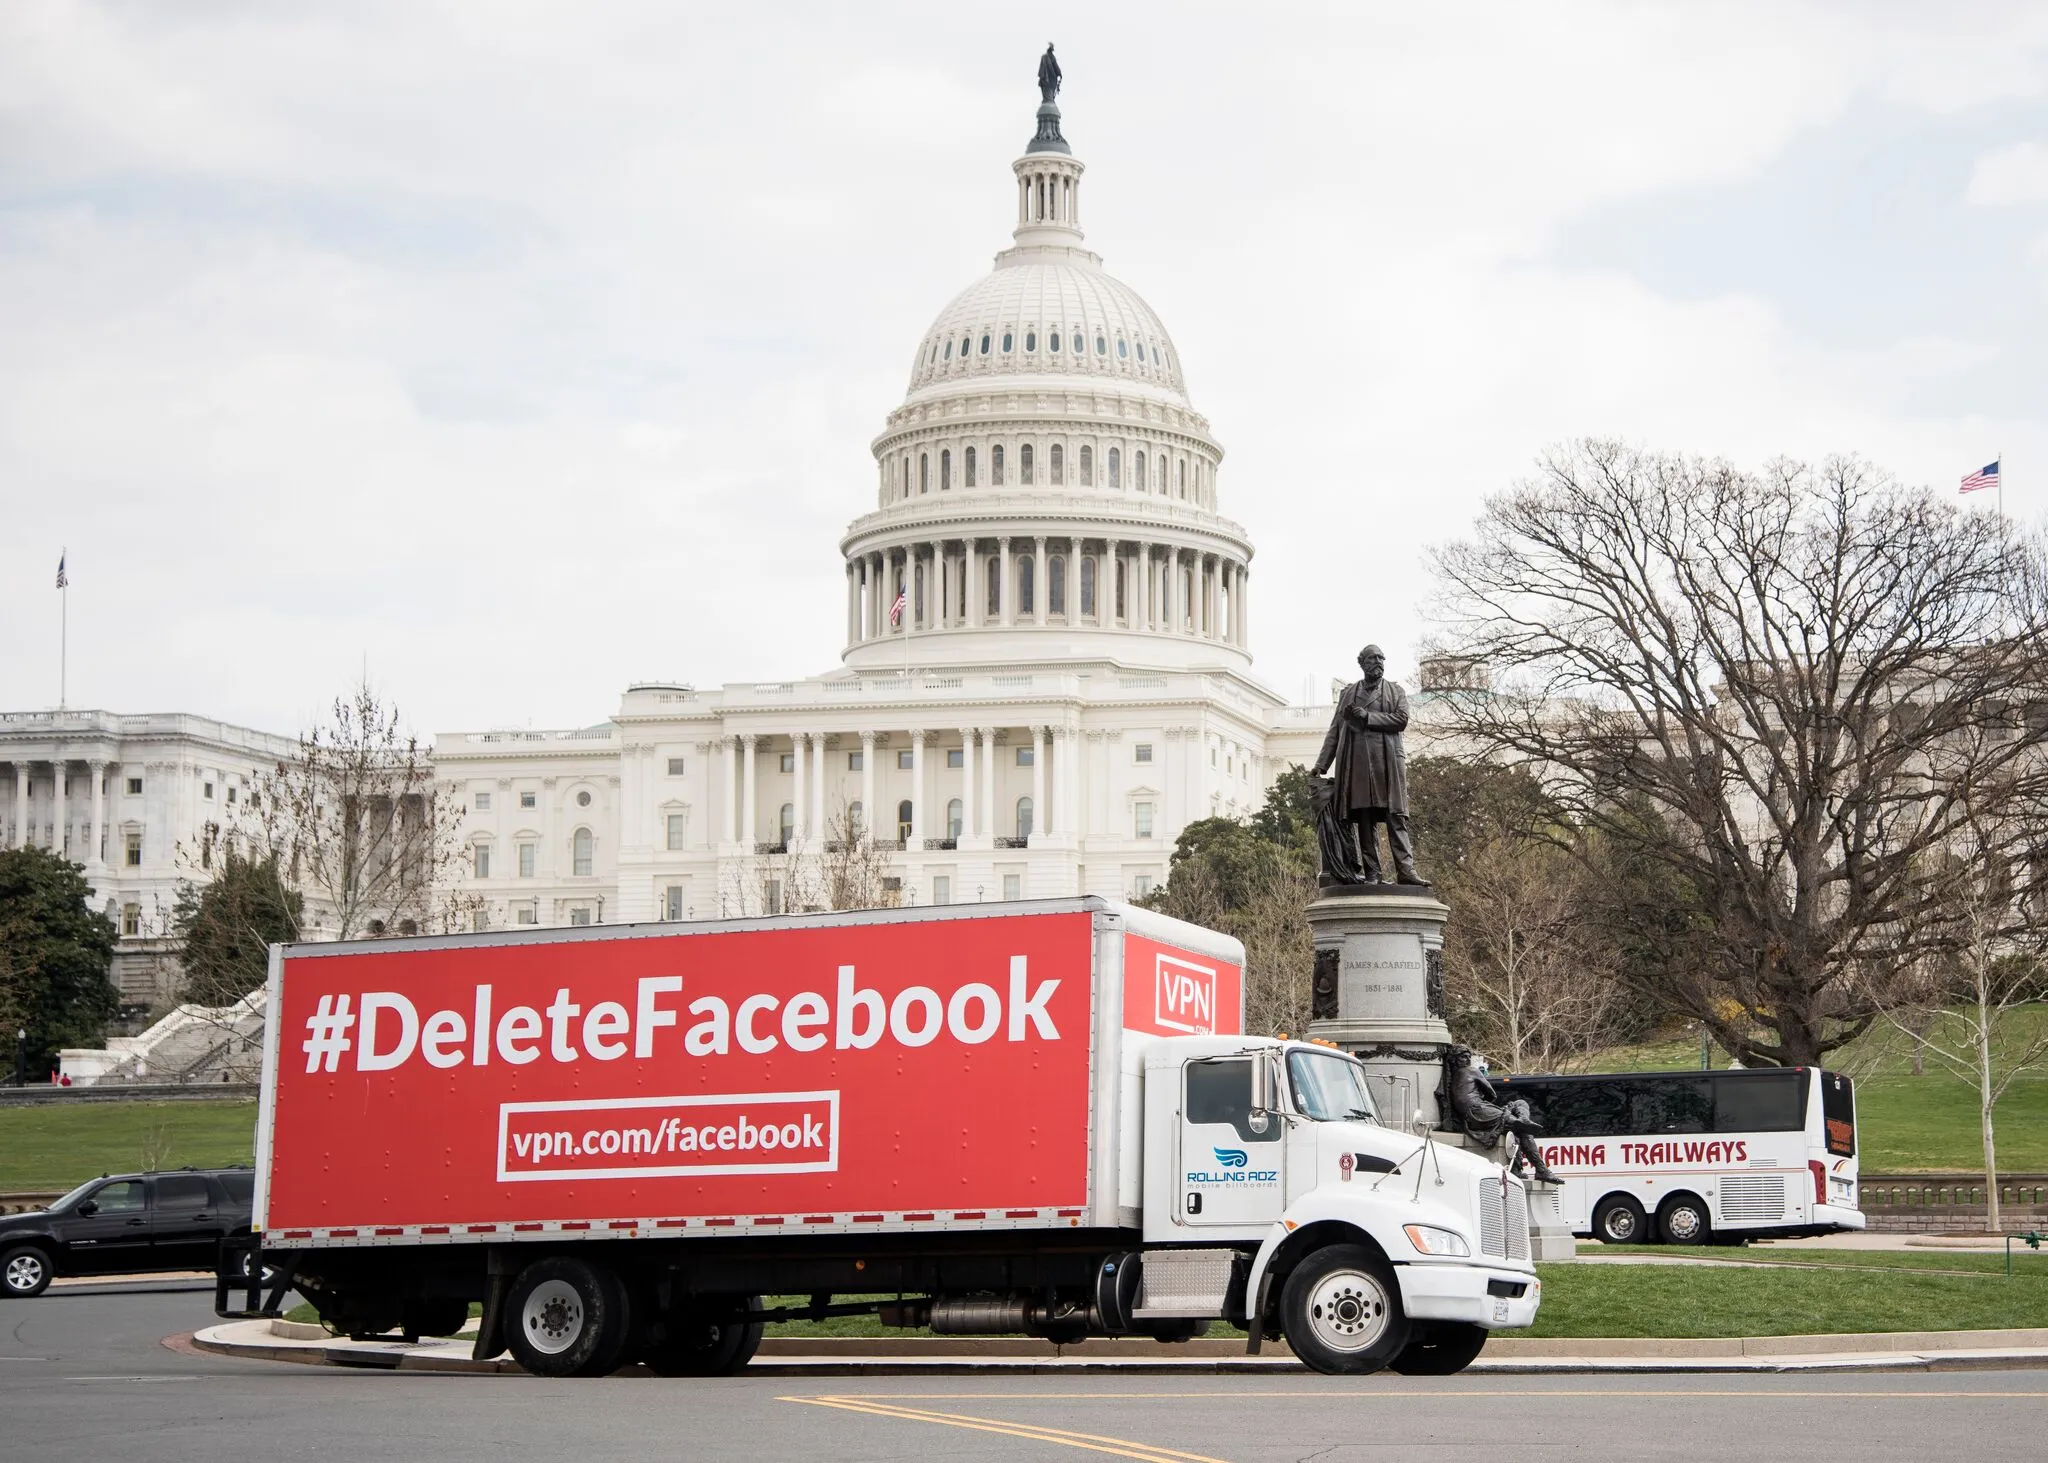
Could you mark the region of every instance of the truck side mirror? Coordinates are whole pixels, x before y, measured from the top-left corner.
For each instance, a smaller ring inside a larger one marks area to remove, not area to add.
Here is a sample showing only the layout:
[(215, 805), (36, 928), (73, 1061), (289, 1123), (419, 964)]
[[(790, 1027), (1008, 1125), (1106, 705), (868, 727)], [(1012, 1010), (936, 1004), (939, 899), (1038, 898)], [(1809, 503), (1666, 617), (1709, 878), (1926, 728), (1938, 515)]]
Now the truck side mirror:
[(1263, 1133), (1269, 1125), (1269, 1114), (1272, 1104), (1270, 1065), (1263, 1054), (1254, 1054), (1251, 1066), (1251, 1090), (1249, 1124), (1254, 1132)]
[(99, 1206), (96, 1200), (89, 1199), (79, 1204), (76, 1212), (82, 1217), (91, 1217), (99, 1211)]

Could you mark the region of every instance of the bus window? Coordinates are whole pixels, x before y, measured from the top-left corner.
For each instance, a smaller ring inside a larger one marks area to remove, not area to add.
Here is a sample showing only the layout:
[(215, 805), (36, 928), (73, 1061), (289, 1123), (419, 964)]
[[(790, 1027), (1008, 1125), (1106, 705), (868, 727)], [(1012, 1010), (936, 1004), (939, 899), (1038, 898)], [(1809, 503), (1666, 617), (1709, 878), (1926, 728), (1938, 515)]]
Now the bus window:
[[(1611, 1084), (1599, 1083), (1559, 1082), (1540, 1095), (1532, 1094), (1534, 1115), (1543, 1125), (1543, 1136), (1591, 1138), (1629, 1132), (1627, 1096)], [(1520, 1095), (1522, 1088), (1516, 1084), (1507, 1088), (1505, 1096)]]
[(1821, 1072), (1820, 1077), (1822, 1085), (1822, 1111), (1827, 1152), (1840, 1157), (1854, 1157), (1856, 1153), (1855, 1115), (1852, 1080), (1840, 1074)]
[(1654, 1079), (1623, 1080), (1614, 1084), (1627, 1092), (1631, 1101), (1631, 1124), (1625, 1131), (1640, 1134), (1699, 1133), (1713, 1130), (1713, 1093), (1710, 1079), (1704, 1075), (1696, 1078), (1660, 1076)]
[(1768, 1072), (1723, 1073), (1715, 1075), (1715, 1119), (1713, 1131), (1725, 1133), (1796, 1131), (1804, 1127), (1800, 1074), (1790, 1069)]

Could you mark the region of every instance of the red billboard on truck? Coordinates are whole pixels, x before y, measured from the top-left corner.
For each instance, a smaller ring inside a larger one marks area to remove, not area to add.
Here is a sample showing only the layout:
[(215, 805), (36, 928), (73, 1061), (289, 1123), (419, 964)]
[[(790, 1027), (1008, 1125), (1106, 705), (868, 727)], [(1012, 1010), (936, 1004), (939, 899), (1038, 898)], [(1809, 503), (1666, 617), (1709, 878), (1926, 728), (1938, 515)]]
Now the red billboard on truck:
[[(1234, 1033), (1242, 1028), (1239, 968), (1130, 934), (1106, 961), (1093, 914), (1076, 902), (998, 913), (662, 926), (336, 947), (296, 946), (282, 952), (273, 975), (272, 1082), (266, 1086), (261, 1219), (272, 1241), (582, 1228), (631, 1232), (972, 1221), (1045, 1222), (1089, 1204), (1091, 1111), (1102, 1038), (1118, 1031)], [(1120, 1019), (1100, 1021), (1109, 984), (1121, 981)]]

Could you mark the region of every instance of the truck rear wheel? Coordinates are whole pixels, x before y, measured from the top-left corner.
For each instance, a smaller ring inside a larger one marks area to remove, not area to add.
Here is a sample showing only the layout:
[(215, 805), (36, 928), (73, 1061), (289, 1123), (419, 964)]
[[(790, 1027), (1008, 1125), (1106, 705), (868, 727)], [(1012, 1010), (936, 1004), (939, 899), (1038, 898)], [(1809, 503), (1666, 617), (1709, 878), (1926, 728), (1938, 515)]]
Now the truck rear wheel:
[(532, 1262), (516, 1277), (507, 1299), (508, 1345), (519, 1366), (533, 1374), (556, 1377), (605, 1375), (617, 1369), (630, 1335), (630, 1314), (625, 1288), (608, 1267), (575, 1257), (553, 1256)]
[(1310, 1253), (1289, 1276), (1282, 1293), (1281, 1311), (1283, 1334), (1294, 1354), (1313, 1369), (1326, 1374), (1367, 1374), (1384, 1368), (1407, 1347), (1412, 1329), (1402, 1309), (1398, 1285), (1387, 1263), (1362, 1245), (1334, 1245)]
[(1468, 1323), (1435, 1321), (1415, 1323), (1414, 1333), (1408, 1345), (1390, 1364), (1392, 1370), (1404, 1375), (1450, 1375), (1461, 1371), (1477, 1358), (1486, 1343), (1489, 1333), (1485, 1327)]
[(662, 1342), (649, 1346), (640, 1358), (650, 1371), (665, 1377), (713, 1376), (731, 1375), (744, 1368), (757, 1352), (765, 1328), (763, 1322), (742, 1320), (740, 1311), (762, 1309), (762, 1299), (756, 1295), (737, 1302), (725, 1313), (701, 1310), (673, 1312), (667, 1319), (669, 1334)]

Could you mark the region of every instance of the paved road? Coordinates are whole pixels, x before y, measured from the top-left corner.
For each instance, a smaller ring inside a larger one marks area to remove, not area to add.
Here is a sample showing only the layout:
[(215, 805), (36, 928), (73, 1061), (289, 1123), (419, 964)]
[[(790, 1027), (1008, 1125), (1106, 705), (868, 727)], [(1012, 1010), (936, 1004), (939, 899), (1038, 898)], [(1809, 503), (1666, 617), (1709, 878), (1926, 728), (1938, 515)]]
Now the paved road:
[(2041, 1457), (2041, 1419), (2048, 1414), (2048, 1372), (1991, 1372), (1813, 1377), (1490, 1378), (1484, 1379), (1172, 1378), (741, 1378), (705, 1383), (626, 1377), (591, 1382), (364, 1372), (183, 1354), (163, 1347), (161, 1338), (208, 1324), (210, 1296), (156, 1292), (0, 1301), (0, 1431), (7, 1457), (227, 1462), (309, 1455), (357, 1463), (571, 1456), (598, 1459), (831, 1459), (833, 1463), (954, 1455), (1007, 1461), (1115, 1456), (1168, 1463), (1432, 1458), (1486, 1460), (1591, 1457), (1753, 1460), (1804, 1451), (1853, 1460), (1922, 1460), (1966, 1450), (1972, 1463)]

